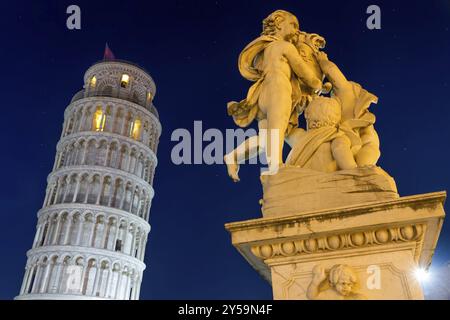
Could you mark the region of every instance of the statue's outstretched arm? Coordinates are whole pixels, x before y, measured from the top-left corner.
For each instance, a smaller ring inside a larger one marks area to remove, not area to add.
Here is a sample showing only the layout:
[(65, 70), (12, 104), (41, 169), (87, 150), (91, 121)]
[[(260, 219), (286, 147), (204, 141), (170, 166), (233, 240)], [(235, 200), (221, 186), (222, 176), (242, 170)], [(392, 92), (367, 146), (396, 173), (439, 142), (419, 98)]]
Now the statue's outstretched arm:
[(321, 51), (317, 54), (317, 58), (320, 66), (327, 79), (332, 83), (333, 87), (336, 92), (344, 90), (349, 88), (350, 84), (346, 77), (336, 65), (336, 64), (330, 61), (325, 53)]
[(293, 44), (287, 42), (285, 47), (284, 54), (289, 63), (289, 64), (294, 72), (303, 82), (314, 90), (317, 91), (322, 89), (322, 81), (315, 76), (313, 70), (308, 65), (302, 58)]

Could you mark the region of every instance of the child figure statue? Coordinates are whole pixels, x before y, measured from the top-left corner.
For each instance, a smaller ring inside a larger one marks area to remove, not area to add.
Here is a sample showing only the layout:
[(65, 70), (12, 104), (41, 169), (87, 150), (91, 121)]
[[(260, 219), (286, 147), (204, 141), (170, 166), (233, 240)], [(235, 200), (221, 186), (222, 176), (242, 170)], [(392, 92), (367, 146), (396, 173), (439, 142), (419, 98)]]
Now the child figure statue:
[[(322, 172), (334, 172), (338, 170), (348, 169), (352, 169), (356, 167), (351, 147), (347, 133), (339, 129), (339, 124), (342, 118), (341, 105), (334, 99), (320, 96), (316, 96), (309, 104), (305, 112), (307, 130), (297, 128), (291, 139), (293, 142), (293, 148), (289, 154), (286, 162), (286, 164)], [(355, 134), (354, 139), (358, 138)]]
[(293, 128), (297, 127), (299, 110), (303, 110), (307, 101), (301, 88), (308, 88), (310, 92), (317, 93), (322, 89), (322, 81), (307, 62), (305, 58), (300, 55), (299, 51), (294, 44), (300, 36), (306, 36), (300, 32), (297, 18), (287, 11), (277, 10), (268, 16), (263, 22), (263, 30), (262, 35), (248, 45), (242, 52), (239, 58), (239, 71), (246, 79), (257, 82), (249, 89), (247, 98), (239, 102), (228, 102), (228, 112), (233, 118), (236, 124), (241, 127), (247, 127), (255, 118), (258, 122), (259, 136), (252, 136), (224, 157), (229, 175), (235, 182), (239, 181), (238, 171), (240, 162), (256, 156), (261, 152), (265, 151), (269, 169), (266, 174), (276, 173), (282, 162), (282, 152), (285, 139), (288, 140)]
[(378, 159), (380, 155), (378, 136), (374, 128), (375, 117), (368, 109), (371, 103), (377, 103), (377, 97), (365, 90), (358, 84), (347, 80), (343, 74), (335, 64), (330, 61), (324, 52), (317, 52), (317, 59), (324, 74), (332, 85), (331, 97), (319, 96), (315, 97), (306, 110), (305, 115), (307, 122), (307, 131), (298, 128), (295, 135), (291, 137), (292, 149), (285, 163), (289, 165), (325, 172), (353, 169), (360, 167), (376, 165)]

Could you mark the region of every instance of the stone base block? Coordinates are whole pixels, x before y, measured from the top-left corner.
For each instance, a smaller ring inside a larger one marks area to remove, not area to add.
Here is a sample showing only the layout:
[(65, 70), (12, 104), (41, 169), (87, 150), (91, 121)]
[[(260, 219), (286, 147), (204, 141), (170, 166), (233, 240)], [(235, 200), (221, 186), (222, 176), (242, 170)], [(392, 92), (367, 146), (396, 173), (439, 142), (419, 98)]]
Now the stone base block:
[(297, 167), (287, 167), (281, 168), (276, 175), (261, 176), (261, 180), (264, 194), (262, 210), (264, 217), (271, 217), (291, 215), (306, 211), (317, 210), (340, 207), (360, 203), (366, 203), (395, 199), (399, 197), (394, 179), (379, 167), (365, 167), (349, 170), (344, 170), (331, 173), (325, 173)]
[(274, 299), (424, 299), (422, 289), (415, 276), (417, 268), (426, 268), (430, 265), (445, 215), (443, 205), (446, 196), (445, 192), (438, 192), (350, 206), (305, 212), (295, 215), (265, 218), (226, 224), (226, 228), (231, 234), (233, 244), (250, 264), (268, 281), (272, 284)]

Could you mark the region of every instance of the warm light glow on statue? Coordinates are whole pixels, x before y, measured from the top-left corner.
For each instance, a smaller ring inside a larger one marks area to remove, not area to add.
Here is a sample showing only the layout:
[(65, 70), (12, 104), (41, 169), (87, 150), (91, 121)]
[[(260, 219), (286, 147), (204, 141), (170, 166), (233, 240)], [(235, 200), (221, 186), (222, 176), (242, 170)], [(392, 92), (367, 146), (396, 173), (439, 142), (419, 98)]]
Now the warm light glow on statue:
[[(394, 179), (376, 164), (380, 156), (380, 140), (375, 129), (376, 118), (370, 107), (378, 102), (378, 97), (356, 82), (350, 81), (324, 51), (325, 39), (316, 34), (310, 34), (299, 30), (299, 20), (289, 12), (278, 10), (269, 15), (263, 22), (263, 33), (242, 51), (239, 58), (239, 72), (247, 79), (254, 82), (244, 100), (228, 102), (227, 111), (238, 127), (248, 127), (254, 119), (258, 121), (259, 134), (251, 136), (224, 157), (228, 173), (234, 182), (239, 181), (239, 165), (265, 151), (269, 169), (259, 175), (264, 194), (260, 200), (262, 218), (225, 224), (233, 244), (258, 273), (272, 285), (274, 300), (375, 300), (424, 299), (422, 285), (429, 276), (426, 269), (430, 265), (445, 214), (443, 204), (446, 192), (400, 197)], [(285, 141), (292, 147), (284, 163), (281, 150)], [(275, 129), (279, 130), (278, 140), (271, 144)], [(398, 107), (407, 115), (408, 105), (404, 104)], [(304, 117), (307, 126), (300, 126), (299, 116)], [(400, 128), (401, 122), (392, 121), (390, 125)], [(346, 50), (348, 56), (357, 56), (357, 52)], [(387, 120), (388, 110), (382, 120)]]

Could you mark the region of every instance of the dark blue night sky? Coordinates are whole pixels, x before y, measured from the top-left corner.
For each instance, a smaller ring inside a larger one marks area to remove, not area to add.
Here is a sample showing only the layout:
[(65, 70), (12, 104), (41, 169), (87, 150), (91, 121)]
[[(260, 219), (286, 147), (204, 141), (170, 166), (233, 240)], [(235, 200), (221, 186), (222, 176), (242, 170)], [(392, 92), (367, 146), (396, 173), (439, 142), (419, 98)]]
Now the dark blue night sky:
[[(0, 251), (2, 255), (0, 274), (0, 299), (11, 299), (19, 292), (26, 260), (26, 251), (31, 247), (35, 231), (36, 215), (43, 202), (47, 176), (52, 169), (56, 145), (61, 133), (64, 111), (73, 95), (82, 87), (84, 70), (102, 57), (104, 45), (108, 42), (116, 57), (137, 63), (149, 71), (157, 85), (155, 104), (159, 111), (163, 130), (158, 151), (159, 164), (156, 171), (155, 190), (150, 219), (152, 227), (147, 248), (145, 271), (141, 294), (141, 299), (271, 299), (271, 288), (234, 249), (223, 223), (261, 217), (258, 200), (262, 194), (256, 165), (241, 168), (241, 183), (235, 184), (227, 177), (225, 165), (173, 165), (169, 154), (175, 143), (169, 140), (175, 128), (193, 129), (193, 120), (203, 120), (203, 128), (235, 128), (234, 122), (226, 113), (226, 102), (244, 97), (250, 84), (237, 71), (237, 57), (246, 44), (259, 35), (263, 18), (276, 9), (288, 10), (299, 16), (301, 30), (322, 34), (327, 40), (326, 53), (351, 78), (379, 97), (379, 103), (370, 109), (377, 115), (376, 127), (382, 142), (382, 154), (379, 165), (395, 178), (402, 196), (450, 189), (450, 78), (450, 0), (404, 1), (291, 1), (76, 1), (2, 1), (0, 22), (1, 100), (1, 125), (2, 148), (0, 162), (2, 181), (0, 185), (0, 210), (1, 216)], [(434, 267), (449, 261), (450, 223), (446, 221), (434, 259)], [(66, 28), (66, 7), (71, 4), (80, 5), (82, 14), (82, 30), (72, 32)], [(382, 9), (382, 30), (371, 31), (366, 28), (366, 7), (377, 3)]]

